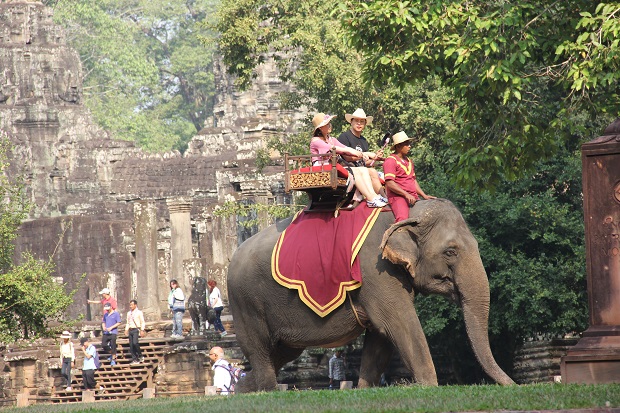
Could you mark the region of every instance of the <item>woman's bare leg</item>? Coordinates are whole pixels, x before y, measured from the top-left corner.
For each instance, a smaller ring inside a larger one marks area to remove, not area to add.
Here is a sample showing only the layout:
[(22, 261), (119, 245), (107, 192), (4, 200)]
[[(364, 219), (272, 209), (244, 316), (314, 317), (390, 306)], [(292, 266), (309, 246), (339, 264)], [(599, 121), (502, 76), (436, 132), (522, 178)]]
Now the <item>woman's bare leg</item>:
[(372, 186), (375, 193), (380, 194), (380, 192), (383, 186), (381, 183), (378, 173), (374, 168), (367, 168), (370, 177), (372, 182)]
[(374, 191), (371, 179), (367, 168), (363, 167), (353, 167), (352, 170), (354, 175), (356, 186), (362, 194), (368, 201), (372, 201), (377, 197), (377, 193)]

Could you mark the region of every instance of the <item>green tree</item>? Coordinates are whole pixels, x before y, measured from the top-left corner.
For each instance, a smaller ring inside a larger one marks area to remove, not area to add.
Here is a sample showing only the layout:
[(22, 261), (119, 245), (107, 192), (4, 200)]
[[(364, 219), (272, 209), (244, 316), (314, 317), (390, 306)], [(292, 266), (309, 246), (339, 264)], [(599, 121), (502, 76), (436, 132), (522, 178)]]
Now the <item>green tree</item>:
[(216, 0), (190, 0), (178, 2), (135, 0), (51, 0), (47, 3), (54, 8), (54, 20), (66, 28), (69, 44), (79, 52), (84, 69), (84, 90), (85, 102), (100, 125), (113, 133), (114, 137), (134, 141), (140, 146), (149, 150), (183, 149), (187, 142), (202, 128), (205, 121), (212, 113), (214, 88), (212, 65), (213, 40), (214, 34), (202, 24), (213, 15)]
[(23, 182), (19, 179), (12, 180), (7, 175), (11, 146), (5, 132), (0, 130), (0, 201), (0, 271), (0, 342), (5, 343), (24, 338), (34, 338), (47, 335), (49, 331), (49, 322), (62, 322), (63, 313), (72, 302), (74, 292), (66, 293), (64, 286), (56, 282), (53, 277), (54, 266), (52, 261), (38, 261), (28, 254), (19, 258), (20, 264), (15, 264), (14, 243), (21, 220), (27, 219), (29, 206), (26, 196)]
[(456, 182), (476, 188), (482, 180), (493, 186), (504, 178), (513, 180), (531, 172), (539, 159), (552, 156), (582, 125), (571, 122), (574, 112), (586, 112), (592, 120), (602, 116), (608, 124), (617, 114), (620, 102), (618, 84), (620, 63), (618, 43), (620, 2), (603, 3), (581, 0), (506, 1), (502, 0), (466, 1), (381, 0), (370, 2), (359, 0), (341, 0), (338, 12), (352, 47), (362, 53), (365, 79), (376, 85), (391, 84), (400, 87), (433, 74), (440, 76), (444, 84), (451, 87), (461, 102), (455, 111), (462, 127), (454, 130), (452, 153)]
[(385, 101), (387, 92), (382, 88), (369, 89), (362, 85), (361, 55), (346, 43), (345, 32), (336, 18), (331, 16), (335, 3), (312, 0), (301, 2), (285, 0), (266, 1), (262, 0), (223, 0), (218, 10), (213, 26), (220, 34), (218, 48), (229, 73), (236, 76), (238, 88), (244, 89), (248, 87), (256, 75), (256, 67), (270, 57), (277, 60), (281, 79), (295, 85), (295, 90), (281, 95), (280, 100), (283, 108), (298, 109), (305, 106), (309, 111), (305, 136), (309, 139), (310, 129), (310, 120), (315, 112), (323, 112), (338, 115), (333, 122), (335, 135), (348, 128), (343, 115), (361, 107), (375, 118), (374, 127), (366, 132), (373, 141), (389, 127), (385, 121)]

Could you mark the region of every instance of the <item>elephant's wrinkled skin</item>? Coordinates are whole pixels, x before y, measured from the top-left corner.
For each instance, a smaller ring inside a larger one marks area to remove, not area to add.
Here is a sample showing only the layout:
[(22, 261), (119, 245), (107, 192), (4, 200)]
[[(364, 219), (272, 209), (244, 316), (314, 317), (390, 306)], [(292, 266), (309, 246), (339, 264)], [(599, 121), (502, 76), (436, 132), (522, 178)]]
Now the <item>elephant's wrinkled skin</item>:
[[(457, 208), (447, 200), (418, 201), (410, 211), (410, 218), (392, 226), (394, 219), (391, 212), (382, 212), (359, 253), (363, 282), (360, 288), (350, 293), (356, 305), (362, 307), (372, 324), (365, 336), (358, 387), (378, 385), (381, 374), (387, 366), (394, 348), (398, 349), (402, 359), (417, 384), (437, 385), (437, 378), (427, 343), (414, 307), (414, 291), (446, 296), (462, 308), (468, 334), (475, 354), (486, 373), (499, 384), (514, 384), (496, 363), (491, 352), (488, 339), (489, 285), (476, 242)], [(302, 303), (296, 291), (278, 285), (271, 276), (270, 261), (273, 248), (279, 236), (289, 223), (290, 219), (265, 229), (243, 243), (235, 253), (229, 266), (228, 291), (238, 341), (253, 369), (237, 386), (238, 391), (275, 390), (277, 373), (284, 364), (297, 358), (307, 346), (333, 347), (345, 344), (363, 332), (348, 301), (323, 319)]]

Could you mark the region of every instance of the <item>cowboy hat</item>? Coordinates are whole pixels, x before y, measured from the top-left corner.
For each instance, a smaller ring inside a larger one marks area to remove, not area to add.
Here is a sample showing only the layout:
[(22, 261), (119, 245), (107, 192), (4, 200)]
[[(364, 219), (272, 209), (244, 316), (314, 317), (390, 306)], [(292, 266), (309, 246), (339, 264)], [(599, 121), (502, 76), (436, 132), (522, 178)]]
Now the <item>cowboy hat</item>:
[(345, 114), (345, 118), (348, 123), (351, 123), (353, 118), (361, 119), (365, 119), (366, 121), (366, 125), (370, 125), (371, 124), (373, 120), (373, 116), (366, 116), (366, 115), (363, 109), (359, 108), (358, 108), (351, 114)]
[(312, 122), (315, 130), (330, 123), (331, 119), (335, 118), (335, 116), (333, 116), (326, 114), (322, 113), (318, 113), (313, 117)]
[(65, 339), (70, 339), (71, 337), (71, 333), (68, 331), (63, 331), (60, 337), (60, 338)]
[(412, 139), (408, 137), (404, 131), (402, 131), (393, 135), (392, 138), (393, 142), (392, 147), (393, 148), (397, 145), (407, 141), (411, 141)]

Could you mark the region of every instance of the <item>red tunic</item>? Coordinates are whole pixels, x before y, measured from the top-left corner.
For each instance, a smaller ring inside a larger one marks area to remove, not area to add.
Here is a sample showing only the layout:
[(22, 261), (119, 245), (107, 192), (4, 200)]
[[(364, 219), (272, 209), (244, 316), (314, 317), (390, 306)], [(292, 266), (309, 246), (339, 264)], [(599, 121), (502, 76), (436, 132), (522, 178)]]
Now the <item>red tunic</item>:
[[(398, 184), (402, 189), (410, 194), (417, 200), (419, 199), (415, 184), (416, 180), (413, 161), (407, 159), (402, 159), (394, 155), (390, 155), (385, 161), (383, 167), (385, 181), (391, 180)], [(409, 210), (409, 205), (404, 197), (393, 192), (386, 187), (389, 202), (397, 222), (401, 221), (408, 218)]]

